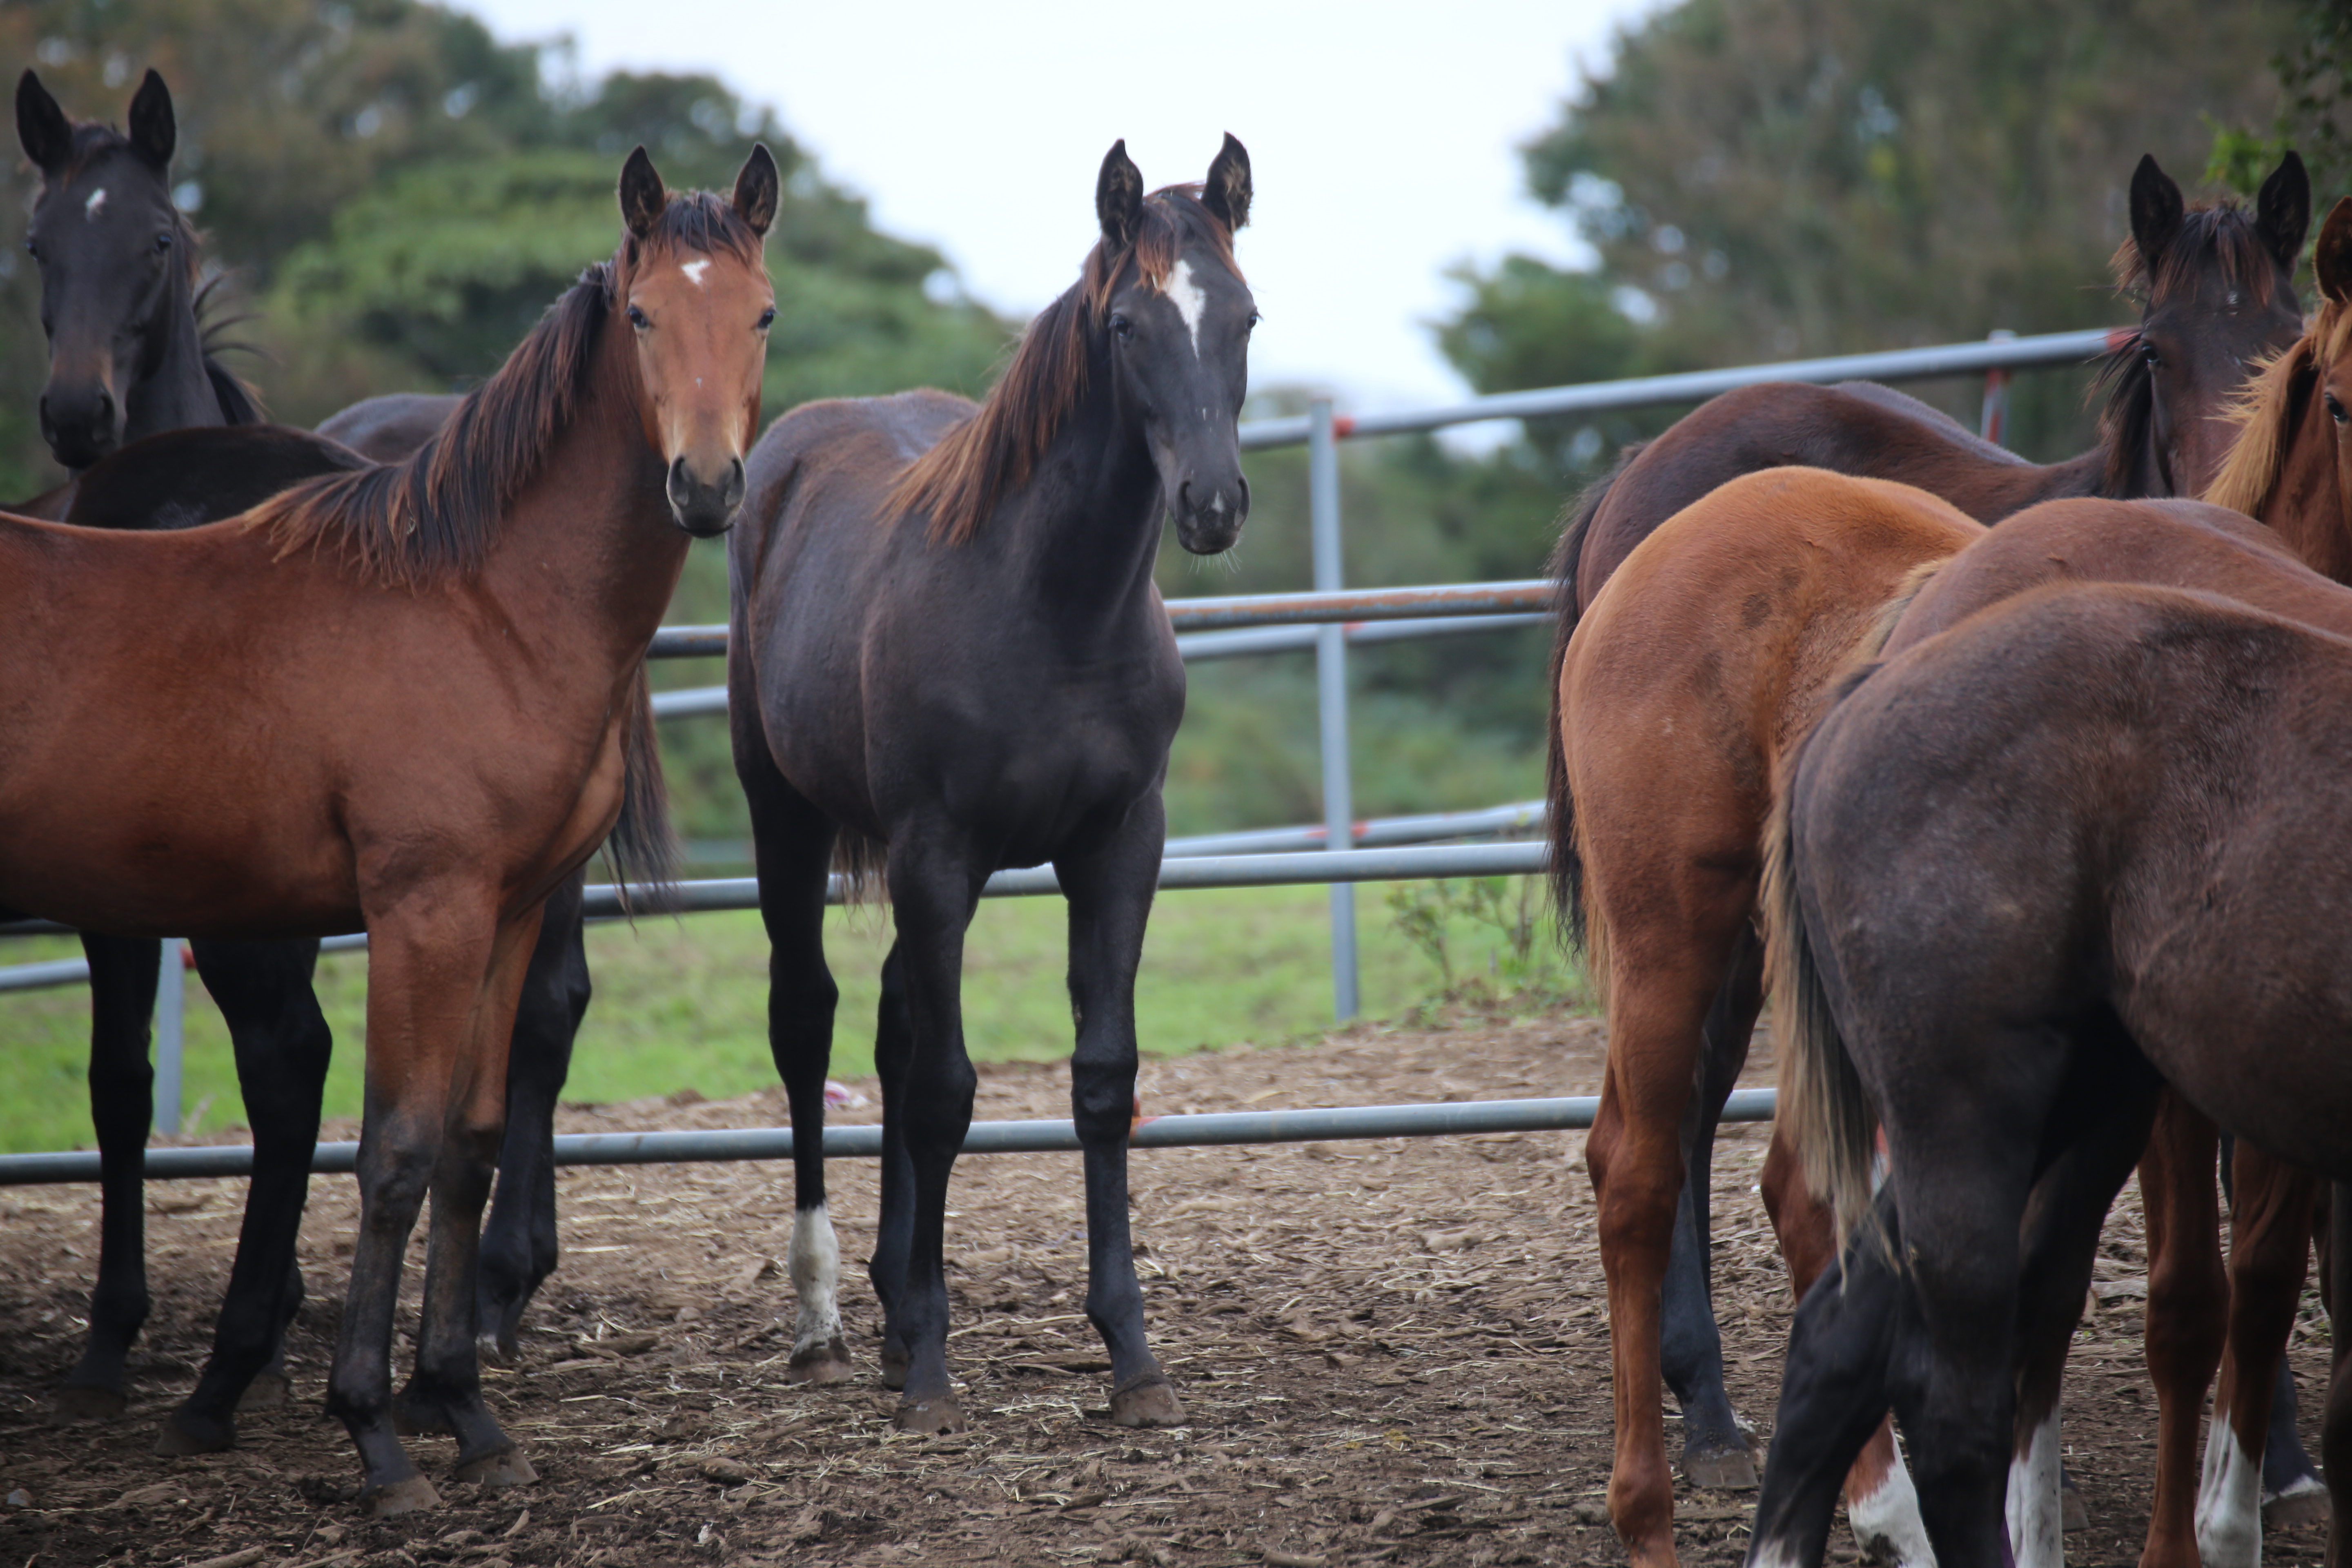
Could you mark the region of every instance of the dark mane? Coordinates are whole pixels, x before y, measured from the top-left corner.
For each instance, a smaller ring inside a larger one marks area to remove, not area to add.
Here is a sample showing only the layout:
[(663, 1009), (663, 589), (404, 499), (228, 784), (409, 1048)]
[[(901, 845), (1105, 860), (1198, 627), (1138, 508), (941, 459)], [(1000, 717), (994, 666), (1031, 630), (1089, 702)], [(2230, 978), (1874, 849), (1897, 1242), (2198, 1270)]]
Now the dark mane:
[(472, 575), (482, 564), (506, 511), (540, 471), (552, 447), (574, 416), (622, 269), (634, 271), (646, 255), (691, 250), (761, 263), (761, 238), (720, 196), (696, 192), (673, 194), (663, 216), (645, 238), (630, 237), (614, 261), (591, 266), (543, 317), (499, 370), (466, 397), (437, 434), (403, 462), (319, 479), (286, 491), (248, 514), (247, 527), (268, 531), (284, 554), (332, 542), (355, 570), (388, 585), (411, 585), (447, 574)]
[(1088, 370), (1099, 345), (1111, 295), (1137, 272), (1155, 287), (1162, 285), (1189, 240), (1207, 243), (1222, 264), (1235, 271), (1232, 230), (1201, 202), (1199, 184), (1165, 187), (1146, 198), (1132, 246), (1113, 254), (1099, 241), (1087, 257), (1078, 282), (1038, 314), (1024, 333), (1003, 376), (978, 409), (908, 465), (894, 486), (884, 509), (886, 518), (927, 512), (932, 539), (951, 545), (972, 539), (1006, 493), (1026, 482), (1067, 413), (1084, 394)]
[[(2111, 261), (2117, 291), (2153, 309), (2218, 272), (2226, 288), (2243, 291), (2250, 306), (2268, 306), (2276, 291), (2277, 264), (2259, 231), (2255, 215), (2235, 202), (2224, 201), (2189, 209), (2156, 267), (2149, 266), (2127, 234)], [(2105, 395), (2098, 427), (2107, 457), (2102, 489), (2108, 494), (2128, 494), (2137, 457), (2146, 447), (2154, 409), (2153, 374), (2142, 357), (2140, 333), (2136, 331), (2119, 337), (2098, 363), (2093, 395)]]

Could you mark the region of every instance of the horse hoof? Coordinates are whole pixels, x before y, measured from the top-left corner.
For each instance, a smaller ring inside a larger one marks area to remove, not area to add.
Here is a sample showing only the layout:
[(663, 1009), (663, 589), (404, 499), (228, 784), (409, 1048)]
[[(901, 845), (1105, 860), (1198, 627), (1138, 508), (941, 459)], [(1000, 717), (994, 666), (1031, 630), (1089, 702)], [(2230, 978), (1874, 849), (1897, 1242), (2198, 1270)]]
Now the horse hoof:
[(905, 1432), (922, 1434), (949, 1434), (965, 1432), (970, 1426), (953, 1395), (946, 1395), (933, 1400), (922, 1402), (902, 1402), (894, 1413), (893, 1425), (896, 1429)]
[(361, 1500), (363, 1510), (371, 1519), (383, 1520), (440, 1507), (441, 1499), (436, 1489), (426, 1477), (416, 1475), (364, 1491)]
[(1698, 1455), (1685, 1453), (1682, 1467), (1685, 1482), (1692, 1488), (1713, 1490), (1745, 1491), (1758, 1489), (1759, 1478), (1753, 1457), (1744, 1447), (1729, 1450)]
[(455, 1470), (456, 1479), (494, 1489), (533, 1483), (539, 1479), (538, 1473), (518, 1447), (491, 1454), (460, 1465)]
[(186, 1457), (225, 1451), (234, 1447), (235, 1432), (232, 1423), (219, 1423), (217, 1430), (209, 1432), (184, 1423), (177, 1413), (168, 1418), (159, 1432), (152, 1452), (161, 1457)]
[(2280, 1530), (2311, 1526), (2324, 1526), (2330, 1522), (2332, 1515), (2328, 1494), (2320, 1483), (2307, 1479), (2295, 1489), (2265, 1500), (2261, 1508), (2265, 1530)]
[(1114, 1423), (1124, 1427), (1160, 1428), (1185, 1426), (1186, 1417), (1171, 1383), (1164, 1374), (1153, 1372), (1114, 1392), (1110, 1407)]
[(119, 1390), (96, 1386), (68, 1385), (58, 1390), (54, 1401), (51, 1416), (52, 1424), (64, 1425), (94, 1421), (112, 1421), (120, 1418), (127, 1408), (127, 1397)]
[(289, 1403), (291, 1395), (291, 1379), (282, 1373), (264, 1372), (257, 1374), (240, 1397), (237, 1407), (241, 1412), (278, 1408)]
[[(790, 1380), (813, 1385), (825, 1385), (845, 1381), (855, 1376), (855, 1368), (843, 1339), (838, 1335), (821, 1344), (814, 1344), (795, 1351), (788, 1365), (787, 1375)], [(902, 1366), (898, 1383), (888, 1386), (904, 1387), (904, 1371)]]
[(903, 1350), (894, 1350), (886, 1345), (880, 1356), (881, 1378), (884, 1388), (894, 1391), (903, 1390), (906, 1384), (910, 1359)]

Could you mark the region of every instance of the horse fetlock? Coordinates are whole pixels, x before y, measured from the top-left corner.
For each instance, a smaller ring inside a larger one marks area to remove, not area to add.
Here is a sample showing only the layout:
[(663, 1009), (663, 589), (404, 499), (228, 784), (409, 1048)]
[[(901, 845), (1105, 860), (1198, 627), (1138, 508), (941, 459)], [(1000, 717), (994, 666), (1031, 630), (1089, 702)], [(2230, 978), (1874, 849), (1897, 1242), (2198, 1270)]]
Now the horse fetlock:
[(2263, 1529), (2260, 1456), (2246, 1453), (2225, 1414), (2210, 1423), (2195, 1517), (2195, 1528), (2200, 1557), (2204, 1568), (2259, 1568)]
[(1863, 1552), (1876, 1561), (1891, 1564), (1895, 1568), (1934, 1568), (1936, 1558), (1921, 1515), (1916, 1489), (1898, 1448), (1885, 1471), (1864, 1495), (1847, 1499), (1848, 1525)]

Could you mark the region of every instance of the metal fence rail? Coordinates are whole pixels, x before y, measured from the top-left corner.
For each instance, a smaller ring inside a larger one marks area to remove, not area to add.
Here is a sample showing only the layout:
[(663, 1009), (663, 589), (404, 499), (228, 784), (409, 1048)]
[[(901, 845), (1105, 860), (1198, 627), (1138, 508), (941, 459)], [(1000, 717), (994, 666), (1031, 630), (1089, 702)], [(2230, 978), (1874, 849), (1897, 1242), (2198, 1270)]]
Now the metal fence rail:
[[(1134, 1126), (1129, 1144), (1143, 1149), (1581, 1130), (1592, 1125), (1599, 1097), (1582, 1097), (1171, 1115), (1143, 1119)], [(562, 1135), (553, 1140), (558, 1165), (611, 1165), (790, 1159), (793, 1152), (793, 1131), (788, 1127)], [(1080, 1148), (1073, 1122), (1066, 1119), (973, 1123), (961, 1149), (964, 1154), (1073, 1152)], [(149, 1149), (143, 1170), (148, 1180), (249, 1176), (254, 1151), (249, 1145)], [(79, 1151), (0, 1156), (0, 1186), (96, 1181), (100, 1175), (97, 1152)], [(877, 1158), (882, 1151), (880, 1125), (826, 1126), (824, 1145), (826, 1158)], [(1736, 1090), (1722, 1114), (1725, 1121), (1768, 1121), (1775, 1112), (1775, 1089)], [(313, 1173), (345, 1173), (356, 1169), (356, 1142), (317, 1144), (310, 1168)]]

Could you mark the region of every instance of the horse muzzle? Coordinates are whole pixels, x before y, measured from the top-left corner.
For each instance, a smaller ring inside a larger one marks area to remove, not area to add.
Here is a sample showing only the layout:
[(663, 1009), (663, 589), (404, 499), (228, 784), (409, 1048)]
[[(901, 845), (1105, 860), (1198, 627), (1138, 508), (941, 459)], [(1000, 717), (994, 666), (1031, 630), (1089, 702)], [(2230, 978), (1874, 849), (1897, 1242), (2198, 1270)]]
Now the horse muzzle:
[(683, 456), (672, 461), (665, 490), (677, 525), (696, 538), (711, 538), (724, 533), (732, 526), (746, 492), (744, 466), (740, 458), (731, 458), (715, 477), (698, 473)]
[(1249, 500), (1247, 480), (1236, 473), (1222, 483), (1205, 484), (1188, 479), (1178, 485), (1173, 502), (1179, 542), (1187, 552), (1198, 555), (1214, 555), (1233, 548), (1246, 520)]
[(57, 462), (70, 469), (86, 469), (121, 446), (125, 417), (121, 403), (102, 380), (68, 390), (53, 386), (43, 393), (38, 403), (38, 422), (42, 436)]

